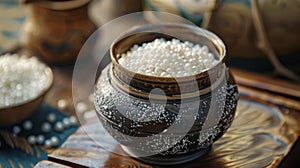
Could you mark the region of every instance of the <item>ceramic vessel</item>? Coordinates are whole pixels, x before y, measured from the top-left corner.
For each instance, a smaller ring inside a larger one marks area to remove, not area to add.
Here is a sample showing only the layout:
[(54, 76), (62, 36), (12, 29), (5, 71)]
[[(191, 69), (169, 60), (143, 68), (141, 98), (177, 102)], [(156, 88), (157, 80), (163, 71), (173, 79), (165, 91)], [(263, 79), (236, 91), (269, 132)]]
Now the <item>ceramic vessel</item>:
[(35, 2), (28, 4), (29, 8), (29, 15), (21, 30), (20, 45), (32, 55), (37, 55), (45, 62), (52, 64), (59, 64), (74, 63), (82, 46), (90, 35), (96, 29), (96, 25), (88, 18), (88, 4), (91, 0), (59, 1), (49, 1)]
[[(136, 12), (139, 12), (143, 10), (142, 5), (142, 1), (140, 0), (125, 0), (127, 1), (121, 0), (110, 0), (108, 1), (93, 1), (91, 7), (91, 11), (92, 15), (95, 19), (94, 20), (99, 22), (100, 23), (105, 23), (122, 16), (128, 14)], [(101, 11), (101, 14), (99, 14), (99, 11)]]
[[(205, 154), (209, 149), (213, 142), (220, 138), (228, 128), (233, 120), (238, 98), (238, 93), (237, 86), (229, 70), (224, 61), (226, 57), (226, 50), (222, 41), (215, 35), (203, 29), (189, 25), (177, 24), (165, 24), (161, 25), (150, 25), (136, 28), (131, 30), (118, 39), (112, 44), (110, 52), (112, 61), (110, 65), (103, 70), (97, 82), (95, 92), (95, 106), (98, 115), (107, 131), (119, 142), (124, 150), (130, 155), (146, 162), (165, 165), (182, 163), (192, 160)], [(166, 77), (149, 76), (132, 72), (119, 64), (118, 61), (120, 55), (128, 50), (135, 44), (141, 44), (145, 42), (149, 42), (157, 38), (161, 38), (170, 39), (175, 38), (185, 41), (189, 41), (197, 44), (206, 45), (219, 61), (217, 65), (212, 68), (195, 75), (176, 78)], [(168, 132), (171, 127), (185, 127), (186, 125), (188, 130), (176, 129), (171, 133)], [(165, 141), (175, 141), (178, 136), (182, 136), (171, 146)], [(146, 137), (150, 139), (140, 141), (136, 141), (136, 137)], [(165, 139), (157, 135), (166, 133)], [(161, 90), (164, 94), (160, 92), (152, 92), (156, 89)], [(124, 135), (129, 136), (124, 139)], [(162, 148), (166, 148), (165, 150), (161, 151)]]

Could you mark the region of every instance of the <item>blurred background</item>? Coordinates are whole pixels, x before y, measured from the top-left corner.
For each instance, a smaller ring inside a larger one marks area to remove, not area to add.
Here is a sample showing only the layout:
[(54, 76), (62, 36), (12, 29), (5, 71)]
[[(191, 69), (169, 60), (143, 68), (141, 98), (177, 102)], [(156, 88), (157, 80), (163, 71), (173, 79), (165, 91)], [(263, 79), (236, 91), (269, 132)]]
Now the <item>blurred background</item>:
[[(266, 74), (270, 76), (277, 76), (294, 81), (299, 80), (300, 68), (300, 32), (298, 31), (300, 24), (300, 19), (298, 15), (300, 11), (300, 2), (297, 0), (267, 0), (253, 1), (258, 3), (256, 4), (250, 2), (253, 0), (152, 0), (91, 0), (89, 6), (88, 13), (91, 20), (97, 27), (102, 25), (111, 20), (129, 13), (146, 10), (167, 12), (178, 15), (189, 20), (198, 26), (206, 28), (220, 36), (224, 41), (227, 47), (229, 57), (228, 62), (229, 65), (243, 69)], [(52, 20), (47, 15), (55, 15), (55, 12), (47, 11), (43, 14), (43, 10), (37, 10), (39, 4), (46, 0), (1, 0), (0, 3), (0, 33), (0, 52), (10, 51), (16, 48), (20, 42), (24, 44), (24, 31), (21, 31), (24, 22), (33, 20), (28, 18), (41, 17), (46, 20)], [(144, 16), (147, 21), (154, 22), (160, 19), (157, 15), (148, 14)], [(51, 7), (55, 6), (58, 1), (47, 1), (42, 7), (52, 10)], [(56, 27), (56, 29), (62, 29), (67, 25), (56, 25), (55, 19), (51, 22), (47, 22), (48, 26)], [(78, 24), (77, 26), (86, 27), (91, 30), (81, 30), (86, 32), (86, 37), (94, 29), (92, 25), (87, 25), (83, 26)], [(41, 12), (43, 16), (38, 16), (33, 13)], [(45, 28), (38, 22), (34, 23), (41, 26), (37, 29)], [(58, 2), (67, 2), (62, 0)], [(264, 44), (259, 46), (260, 42)], [(49, 61), (52, 62), (60, 62), (58, 61)], [(78, 44), (78, 48), (82, 44)]]

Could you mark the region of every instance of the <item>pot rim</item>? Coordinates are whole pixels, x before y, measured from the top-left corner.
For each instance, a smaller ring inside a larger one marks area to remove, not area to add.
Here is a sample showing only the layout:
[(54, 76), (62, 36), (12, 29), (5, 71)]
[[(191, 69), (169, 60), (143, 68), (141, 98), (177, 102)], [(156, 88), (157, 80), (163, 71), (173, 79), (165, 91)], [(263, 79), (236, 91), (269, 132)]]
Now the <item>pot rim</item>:
[[(117, 67), (119, 69), (128, 75), (141, 80), (146, 81), (155, 81), (161, 83), (187, 82), (193, 80), (201, 78), (209, 76), (213, 71), (221, 67), (225, 63), (226, 57), (226, 48), (223, 42), (218, 36), (211, 32), (202, 28), (193, 25), (174, 23), (164, 23), (162, 24), (151, 24), (144, 26), (140, 26), (134, 27), (124, 34), (120, 36), (114, 41), (110, 47), (110, 54), (113, 66)], [(201, 36), (205, 38), (210, 42), (211, 42), (217, 51), (219, 57), (219, 61), (216, 65), (209, 69), (207, 69), (195, 75), (179, 77), (168, 77), (152, 76), (138, 73), (131, 71), (119, 64), (117, 56), (120, 54), (116, 54), (116, 49), (120, 43), (136, 34), (141, 33), (153, 33), (158, 31), (162, 34), (169, 35), (167, 31), (168, 28), (178, 28), (185, 29), (197, 35)]]
[[(167, 97), (167, 100), (175, 100), (188, 99), (192, 98), (199, 97), (199, 95), (203, 95), (207, 94), (211, 92), (211, 90), (215, 90), (221, 83), (223, 79), (224, 81), (226, 74), (224, 71), (218, 78), (220, 78), (215, 82), (210, 85), (210, 87), (205, 87), (204, 89), (200, 89), (196, 91), (186, 93), (174, 94), (170, 95), (166, 95), (152, 94), (152, 98), (158, 100), (165, 100)], [(134, 87), (131, 87), (125, 86), (125, 84), (121, 82), (118, 81), (121, 80), (117, 78), (113, 75), (112, 75), (110, 77), (113, 82), (114, 80), (114, 84), (119, 88), (126, 93), (128, 93), (132, 94), (141, 98), (147, 99), (149, 98), (149, 94), (148, 92), (144, 92)], [(111, 65), (109, 69), (111, 75), (112, 73), (113, 74), (113, 68)]]

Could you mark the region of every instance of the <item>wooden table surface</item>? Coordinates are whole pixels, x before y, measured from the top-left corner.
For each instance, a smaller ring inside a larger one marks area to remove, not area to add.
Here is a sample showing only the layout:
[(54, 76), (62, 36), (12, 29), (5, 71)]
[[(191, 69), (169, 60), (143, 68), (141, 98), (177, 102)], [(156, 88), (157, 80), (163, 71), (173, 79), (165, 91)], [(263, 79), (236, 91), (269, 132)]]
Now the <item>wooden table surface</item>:
[[(80, 149), (83, 146), (76, 145), (67, 146), (74, 143), (74, 139), (71, 138), (65, 142), (61, 148), (49, 152), (49, 161), (43, 161), (37, 164), (36, 167), (63, 167), (67, 166), (76, 167), (87, 167), (93, 165), (93, 167), (159, 167), (154, 165), (150, 165), (138, 161), (132, 158), (119, 155), (105, 150), (87, 140), (88, 136), (81, 130), (79, 130), (70, 137), (77, 137), (79, 133), (83, 143), (90, 144), (89, 148), (90, 152), (84, 152)], [(253, 100), (260, 102), (266, 102), (267, 104), (286, 107), (295, 111), (300, 111), (299, 94), (299, 87), (296, 85), (289, 82), (276, 80), (268, 82), (270, 80), (265, 81), (266, 77), (238, 70), (233, 70), (236, 80), (239, 84), (239, 89), (242, 97), (249, 97)], [(46, 98), (46, 102), (55, 107), (58, 107), (58, 102), (62, 100), (69, 104), (61, 110), (68, 114), (74, 114), (76, 105), (72, 104), (72, 74), (73, 66), (61, 66), (59, 67), (53, 67), (55, 78), (54, 86)], [(292, 167), (297, 165), (297, 160), (300, 149), (299, 140), (294, 144), (290, 144), (292, 148), (284, 159), (273, 165), (279, 165), (279, 167)], [(225, 164), (213, 162), (213, 165), (205, 165), (201, 159), (180, 166), (187, 167), (200, 167), (204, 165), (212, 167), (227, 167)], [(276, 90), (276, 88), (286, 87), (287, 92), (282, 92), (282, 89)], [(122, 153), (122, 150), (118, 145), (115, 150)], [(300, 113), (295, 113), (296, 118), (300, 119)], [(299, 122), (295, 121), (300, 130)], [(75, 141), (78, 144), (82, 141)], [(91, 157), (98, 159), (93, 160)]]

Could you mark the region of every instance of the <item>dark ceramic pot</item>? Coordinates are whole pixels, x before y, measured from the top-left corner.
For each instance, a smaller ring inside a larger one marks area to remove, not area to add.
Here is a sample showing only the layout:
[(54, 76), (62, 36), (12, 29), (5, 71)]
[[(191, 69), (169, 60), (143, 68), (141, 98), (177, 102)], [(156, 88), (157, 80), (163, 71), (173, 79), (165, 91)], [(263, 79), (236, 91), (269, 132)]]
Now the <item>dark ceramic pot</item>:
[[(111, 47), (111, 55), (112, 63), (102, 71), (102, 73), (97, 82), (95, 93), (95, 105), (98, 115), (107, 131), (117, 140), (119, 141), (125, 151), (130, 155), (136, 157), (146, 162), (162, 164), (173, 164), (182, 163), (188, 161), (205, 154), (214, 141), (221, 137), (231, 124), (233, 120), (238, 98), (238, 91), (234, 80), (229, 70), (224, 63), (226, 51), (223, 42), (215, 35), (203, 29), (187, 25), (179, 24), (163, 24), (158, 25), (150, 25), (133, 29), (115, 41)], [(197, 44), (206, 45), (219, 61), (217, 65), (212, 68), (195, 75), (176, 78), (149, 76), (132, 72), (119, 64), (118, 61), (120, 55), (128, 50), (135, 44), (141, 44), (145, 42), (149, 42), (157, 38), (164, 38), (169, 39), (176, 38), (183, 41), (189, 41)], [(153, 90), (158, 90), (161, 92), (153, 92)]]

